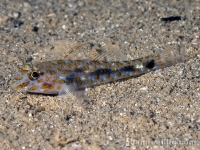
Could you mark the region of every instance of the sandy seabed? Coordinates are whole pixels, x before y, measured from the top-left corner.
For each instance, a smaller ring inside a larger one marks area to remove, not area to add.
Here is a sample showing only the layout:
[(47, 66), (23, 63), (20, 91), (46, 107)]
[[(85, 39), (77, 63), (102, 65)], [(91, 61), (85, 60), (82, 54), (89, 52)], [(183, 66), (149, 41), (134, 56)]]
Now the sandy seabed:
[[(7, 1), (1, 0), (0, 5), (0, 107), (0, 149), (4, 150), (9, 149), (42, 149), (86, 149), (97, 150), (104, 149), (108, 150), (121, 149), (198, 149), (200, 145), (200, 115), (200, 49), (199, 45), (200, 9), (200, 1), (166, 1), (162, 0), (140, 1), (95, 1), (91, 0), (75, 1), (53, 0), (35, 1)], [(159, 54), (172, 47), (176, 50), (177, 44), (185, 49), (185, 55), (186, 61), (164, 69), (149, 73), (139, 77), (103, 85), (87, 89), (87, 99), (81, 100), (75, 100), (66, 95), (58, 96), (50, 96), (25, 93), (11, 89), (10, 83), (16, 75), (20, 66), (29, 62), (35, 63), (50, 60), (62, 59), (67, 54), (68, 50), (82, 43), (98, 39), (111, 32), (115, 35), (100, 39), (110, 47), (118, 48), (123, 54), (132, 59), (136, 59), (152, 54)]]

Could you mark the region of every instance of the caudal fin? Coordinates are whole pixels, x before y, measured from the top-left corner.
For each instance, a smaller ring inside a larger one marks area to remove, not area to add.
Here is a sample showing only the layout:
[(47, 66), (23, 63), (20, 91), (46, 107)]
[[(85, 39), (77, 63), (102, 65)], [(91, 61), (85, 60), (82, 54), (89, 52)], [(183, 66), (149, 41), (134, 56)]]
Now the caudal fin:
[(181, 46), (177, 46), (177, 49), (175, 50), (169, 50), (162, 52), (159, 56), (158, 54), (155, 58), (155, 66), (154, 68), (155, 70), (171, 66), (172, 65), (182, 62), (184, 62), (186, 58), (185, 51), (185, 47)]

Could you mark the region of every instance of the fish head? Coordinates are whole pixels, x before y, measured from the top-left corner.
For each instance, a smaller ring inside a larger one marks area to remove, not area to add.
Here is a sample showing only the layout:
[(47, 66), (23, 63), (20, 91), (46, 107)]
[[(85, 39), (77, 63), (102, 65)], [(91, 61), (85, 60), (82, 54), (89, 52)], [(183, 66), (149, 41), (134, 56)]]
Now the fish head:
[(64, 80), (59, 80), (58, 72), (53, 69), (55, 68), (47, 68), (46, 69), (45, 64), (39, 64), (34, 66), (31, 64), (27, 64), (20, 68), (20, 69), (18, 74), (12, 82), (12, 87), (17, 90), (19, 90), (23, 92), (33, 93), (42, 94), (46, 94), (55, 95), (59, 94), (63, 87)]

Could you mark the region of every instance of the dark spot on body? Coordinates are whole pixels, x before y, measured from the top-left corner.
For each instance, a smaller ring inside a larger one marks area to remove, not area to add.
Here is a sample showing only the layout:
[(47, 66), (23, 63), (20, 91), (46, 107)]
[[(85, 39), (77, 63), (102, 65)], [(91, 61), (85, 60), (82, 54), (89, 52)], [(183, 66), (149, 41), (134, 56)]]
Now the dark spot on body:
[(65, 78), (65, 82), (68, 84), (70, 84), (74, 82), (75, 78), (75, 74), (73, 73), (68, 73)]
[(113, 71), (110, 69), (99, 69), (95, 71), (91, 74), (94, 75), (101, 75), (99, 76), (109, 74)]
[(150, 60), (146, 65), (146, 68), (151, 69), (155, 66), (155, 61), (154, 60)]
[(135, 71), (135, 70), (134, 66), (126, 66), (124, 67), (119, 69), (120, 71), (125, 72), (130, 72)]

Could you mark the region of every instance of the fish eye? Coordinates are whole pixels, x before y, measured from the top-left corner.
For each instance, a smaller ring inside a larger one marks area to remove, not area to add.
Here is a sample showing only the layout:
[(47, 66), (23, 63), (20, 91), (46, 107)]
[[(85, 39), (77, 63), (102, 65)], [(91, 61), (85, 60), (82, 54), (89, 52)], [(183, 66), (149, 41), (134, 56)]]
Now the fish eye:
[(35, 71), (34, 70), (31, 74), (31, 76), (33, 80), (37, 79), (40, 75), (41, 74)]

